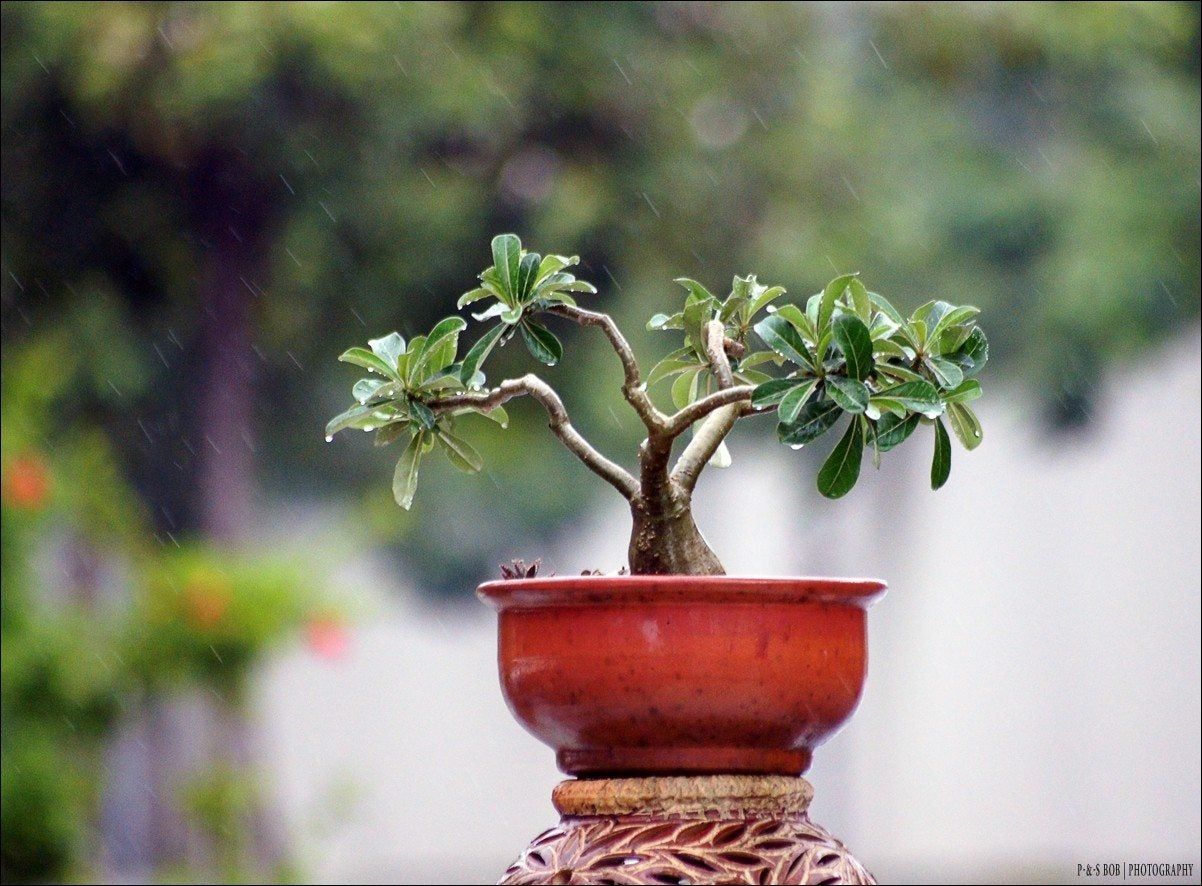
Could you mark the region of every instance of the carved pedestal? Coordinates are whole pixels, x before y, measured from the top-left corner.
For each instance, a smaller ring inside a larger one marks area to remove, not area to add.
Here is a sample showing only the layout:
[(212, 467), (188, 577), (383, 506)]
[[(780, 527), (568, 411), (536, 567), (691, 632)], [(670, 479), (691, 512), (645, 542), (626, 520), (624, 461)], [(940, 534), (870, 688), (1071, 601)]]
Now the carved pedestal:
[(500, 880), (501, 884), (870, 884), (876, 881), (836, 838), (810, 821), (806, 813), (813, 791), (803, 778), (753, 775), (718, 775), (712, 776), (566, 780), (555, 788), (552, 801), (562, 817), (559, 825), (536, 837)]

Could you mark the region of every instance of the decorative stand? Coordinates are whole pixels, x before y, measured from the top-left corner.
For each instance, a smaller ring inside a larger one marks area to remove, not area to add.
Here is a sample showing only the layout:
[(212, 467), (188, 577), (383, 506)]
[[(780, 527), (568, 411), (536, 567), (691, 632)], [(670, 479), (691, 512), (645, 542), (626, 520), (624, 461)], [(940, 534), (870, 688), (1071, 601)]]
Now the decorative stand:
[(536, 837), (500, 880), (501, 884), (871, 884), (876, 881), (837, 839), (808, 819), (807, 811), (813, 792), (809, 783), (801, 777), (753, 775), (714, 775), (706, 776), (566, 780), (556, 786), (552, 800), (561, 817), (560, 824)]

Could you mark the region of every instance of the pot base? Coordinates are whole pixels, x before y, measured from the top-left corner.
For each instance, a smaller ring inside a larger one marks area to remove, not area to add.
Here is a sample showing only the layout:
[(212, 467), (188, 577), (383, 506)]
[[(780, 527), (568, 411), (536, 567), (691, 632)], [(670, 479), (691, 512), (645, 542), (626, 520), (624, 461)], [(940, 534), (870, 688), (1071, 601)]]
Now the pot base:
[(637, 884), (689, 883), (872, 884), (876, 881), (836, 838), (809, 820), (807, 812), (813, 789), (800, 777), (752, 775), (709, 775), (612, 779), (576, 779), (563, 782), (553, 791), (553, 803), (562, 816), (558, 826), (538, 835), (500, 880), (501, 884), (562, 884), (603, 882)]
[(807, 749), (790, 750), (769, 748), (717, 747), (700, 747), (692, 748), (665, 747), (661, 748), (633, 748), (561, 749), (555, 757), (561, 771), (592, 778), (642, 772), (666, 775), (680, 774), (731, 773), (797, 775), (806, 771), (811, 764), (812, 752)]

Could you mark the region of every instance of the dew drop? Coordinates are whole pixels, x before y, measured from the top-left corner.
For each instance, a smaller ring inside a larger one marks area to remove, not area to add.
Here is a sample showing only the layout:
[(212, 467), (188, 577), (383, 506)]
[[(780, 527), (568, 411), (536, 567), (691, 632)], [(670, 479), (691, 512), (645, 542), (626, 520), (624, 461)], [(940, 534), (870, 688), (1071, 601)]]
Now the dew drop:
[(326, 437), (325, 435), (325, 442), (329, 443), (332, 442), (333, 438), (331, 435), (327, 435)]
[(375, 429), (374, 426), (369, 425), (365, 425), (364, 427), (364, 431), (369, 432), (373, 431)]
[(795, 451), (803, 448), (804, 444), (791, 444), (789, 448)]

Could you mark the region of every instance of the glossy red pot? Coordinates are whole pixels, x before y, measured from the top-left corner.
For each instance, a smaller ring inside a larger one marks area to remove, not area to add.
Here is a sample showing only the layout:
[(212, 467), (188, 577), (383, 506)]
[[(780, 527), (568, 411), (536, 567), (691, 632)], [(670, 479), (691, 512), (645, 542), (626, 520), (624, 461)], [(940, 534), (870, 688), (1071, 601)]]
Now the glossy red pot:
[(866, 607), (884, 592), (884, 582), (868, 579), (699, 577), (695, 576), (579, 576), (497, 581), (481, 584), (478, 595), (498, 611), (500, 684), (510, 709), (522, 726), (556, 751), (559, 768), (570, 775), (657, 775), (691, 773), (764, 773), (798, 775), (809, 767), (813, 750), (849, 718), (860, 698), (866, 670)]

